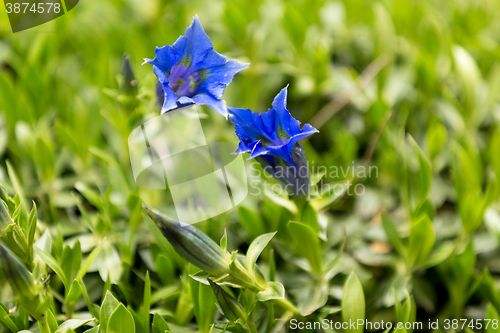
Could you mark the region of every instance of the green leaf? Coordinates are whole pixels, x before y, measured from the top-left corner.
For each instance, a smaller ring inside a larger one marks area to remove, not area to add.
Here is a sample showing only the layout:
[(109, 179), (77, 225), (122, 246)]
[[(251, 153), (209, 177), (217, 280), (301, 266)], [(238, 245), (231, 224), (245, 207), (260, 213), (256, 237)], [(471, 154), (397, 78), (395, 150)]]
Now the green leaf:
[(111, 316), (120, 304), (116, 299), (111, 293), (112, 292), (107, 291), (101, 306), (100, 313), (100, 317), (101, 333), (105, 333), (107, 332), (108, 324), (108, 320), (109, 322)]
[(135, 325), (133, 317), (131, 313), (127, 310), (123, 304), (119, 304), (115, 311), (114, 311), (109, 319), (107, 330), (108, 333), (135, 333)]
[(408, 167), (406, 170), (408, 177), (407, 191), (410, 207), (412, 212), (421, 206), (426, 200), (430, 190), (432, 177), (432, 170), (429, 161), (422, 150), (413, 138), (408, 133), (407, 137), (407, 141), (412, 149), (418, 160), (418, 174), (413, 176)]
[(15, 324), (10, 317), (10, 313), (9, 315), (8, 310), (1, 302), (0, 305), (0, 322), (13, 332), (18, 332), (19, 330)]
[(240, 224), (251, 237), (254, 238), (262, 234), (266, 231), (264, 223), (260, 215), (244, 207), (240, 206), (238, 210), (238, 220)]
[(417, 268), (428, 268), (436, 266), (440, 264), (446, 260), (452, 255), (456, 248), (456, 243), (452, 241), (444, 243), (433, 251), (425, 262)]
[(344, 237), (343, 241), (339, 250), (335, 258), (329, 263), (324, 267), (324, 275), (328, 280), (332, 277), (330, 275), (332, 270), (333, 270), (340, 260), (344, 251), (346, 243), (347, 243), (347, 237)]
[(260, 301), (266, 301), (274, 299), (284, 299), (285, 297), (285, 291), (284, 287), (280, 282), (272, 281), (267, 283), (267, 285), (266, 289), (258, 293), (257, 294), (257, 299)]
[(54, 158), (54, 154), (52, 150), (42, 139), (38, 138), (35, 143), (33, 151), (33, 155), (35, 162), (37, 166), (37, 171), (41, 172), (40, 179), (52, 179), (54, 176), (54, 165), (55, 163)]
[(97, 326), (83, 332), (86, 333), (99, 333), (100, 327), (100, 325), (97, 325)]
[(28, 231), (27, 236), (28, 244), (29, 248), (33, 248), (35, 233), (36, 233), (37, 221), (37, 216), (38, 216), (37, 212), (37, 208), (35, 203), (33, 200), (33, 204), (32, 209), (29, 216), (28, 223)]
[(224, 234), (220, 241), (220, 247), (225, 251), (227, 251), (227, 232), (225, 228), (224, 230)]
[(75, 183), (75, 187), (92, 205), (100, 209), (103, 209), (103, 203), (102, 203), (100, 195), (93, 189), (87, 184), (79, 181)]
[(65, 288), (69, 288), (69, 284), (66, 278), (64, 271), (57, 261), (49, 254), (39, 248), (35, 248), (35, 249), (37, 253), (44, 262), (57, 274), (63, 283), (65, 287)]
[(342, 181), (341, 182), (324, 184), (322, 188), (322, 194), (320, 198), (314, 199), (309, 202), (316, 211), (320, 211), (332, 204), (339, 199), (343, 197), (349, 188), (352, 184), (350, 180)]
[(293, 214), (297, 214), (298, 210), (296, 204), (292, 201), (271, 191), (264, 191), (264, 193), (273, 203), (286, 209)]
[(166, 321), (157, 313), (154, 314), (154, 315), (152, 327), (153, 333), (169, 333), (170, 331), (170, 329)]
[[(361, 284), (358, 278), (354, 272), (352, 272), (347, 279), (345, 283), (343, 291), (342, 306), (342, 320), (345, 322), (355, 322), (359, 319), (364, 320), (365, 318), (365, 299), (363, 289)], [(362, 333), (364, 327), (362, 325), (355, 328), (349, 328), (345, 330), (348, 333)]]
[(305, 224), (297, 222), (289, 222), (288, 228), (292, 236), (297, 242), (302, 255), (308, 259), (312, 269), (314, 272), (319, 273), (322, 271), (322, 254), (319, 240), (315, 231), (309, 226)]
[(77, 280), (73, 280), (73, 282), (68, 292), (65, 300), (66, 304), (66, 307), (71, 306), (75, 307), (74, 306), (76, 302), (80, 296), (82, 292), (81, 287), (78, 282)]
[(142, 306), (141, 306), (139, 315), (140, 319), (140, 324), (142, 327), (144, 332), (148, 332), (149, 331), (150, 321), (150, 316), (151, 294), (151, 286), (149, 274), (149, 271), (147, 271), (145, 281)]
[(277, 232), (273, 232), (275, 233), (270, 233), (262, 235), (256, 238), (250, 245), (247, 251), (246, 258), (246, 267), (251, 276), (255, 277), (254, 267), (258, 258), (264, 249), (268, 244)]
[(91, 303), (85, 284), (84, 284), (82, 279), (81, 279), (80, 279), (74, 281), (77, 281), (80, 287), (80, 289), (88, 309), (92, 316), (98, 319), (99, 321), (100, 317), (100, 308), (96, 310), (97, 305)]
[(407, 258), (408, 254), (399, 234), (397, 230), (394, 222), (389, 215), (384, 213), (382, 216), (382, 224), (384, 227), (385, 232), (389, 241), (394, 248), (399, 254), (399, 255), (405, 259)]
[(92, 321), (94, 319), (69, 319), (61, 324), (58, 328), (54, 333), (65, 333), (69, 330), (74, 330)]
[(322, 307), (326, 304), (328, 300), (329, 289), (328, 282), (324, 279), (317, 281), (311, 281), (307, 283), (307, 284), (300, 288), (298, 297), (297, 302), (298, 307), (302, 316), (307, 316), (311, 314), (315, 311)]
[(301, 222), (310, 226), (314, 229), (317, 234), (320, 230), (320, 228), (318, 220), (318, 216), (316, 211), (311, 205), (309, 202), (306, 202), (303, 208), (301, 216)]
[(435, 236), (434, 231), (431, 220), (424, 214), (420, 219), (413, 223), (410, 233), (408, 250), (409, 256), (409, 264), (413, 267), (417, 266), (426, 261), (426, 260), (434, 245), (435, 240)]
[(72, 249), (68, 244), (64, 248), (61, 260), (61, 266), (64, 270), (65, 276), (68, 282), (74, 280), (81, 266), (82, 255), (80, 243), (81, 242), (77, 241)]
[(164, 285), (173, 283), (175, 274), (174, 270), (175, 268), (172, 263), (171, 260), (162, 254), (158, 254), (156, 257), (155, 263), (156, 271), (161, 281)]
[(21, 184), (17, 175), (9, 160), (7, 160), (6, 163), (8, 171), (9, 178), (11, 181), (14, 188), (16, 194), (18, 195), (21, 202), (22, 208), (27, 215), (29, 211), (26, 202), (23, 190)]
[[(217, 313), (216, 298), (210, 286), (203, 284), (196, 280), (191, 278), (189, 281), (189, 285), (193, 306), (194, 313), (196, 318), (196, 322), (200, 333), (207, 333), (214, 321)], [(189, 264), (189, 272), (195, 274), (199, 269)]]
[(427, 138), (427, 145), (429, 153), (430, 159), (433, 160), (438, 154), (442, 149), (446, 141), (447, 137), (447, 132), (445, 128), (440, 121), (435, 121), (428, 129)]
[[(495, 308), (492, 304), (489, 304), (487, 308), (486, 313), (485, 319), (491, 319), (492, 322), (488, 326), (485, 331), (487, 333), (498, 333), (499, 329), (498, 328), (499, 326), (497, 325), (495, 329), (492, 324), (492, 323), (495, 319), (497, 324), (499, 323), (500, 319), (500, 318), (499, 314)], [(487, 322), (483, 323), (486, 324), (486, 323)]]
[(473, 57), (463, 48), (457, 45), (452, 45), (452, 53), (455, 67), (462, 85), (463, 89), (464, 102), (467, 112), (466, 118), (473, 112), (477, 101), (477, 96), (481, 78), (481, 73)]
[(317, 170), (320, 172), (315, 173), (310, 175), (310, 184), (313, 185), (314, 185), (321, 181), (322, 177), (323, 178), (327, 171), (326, 172), (326, 168), (325, 170)]
[(102, 242), (97, 246), (96, 246), (83, 262), (77, 273), (75, 278), (78, 279), (82, 279), (85, 275), (90, 266), (93, 262), (99, 253), (102, 247)]

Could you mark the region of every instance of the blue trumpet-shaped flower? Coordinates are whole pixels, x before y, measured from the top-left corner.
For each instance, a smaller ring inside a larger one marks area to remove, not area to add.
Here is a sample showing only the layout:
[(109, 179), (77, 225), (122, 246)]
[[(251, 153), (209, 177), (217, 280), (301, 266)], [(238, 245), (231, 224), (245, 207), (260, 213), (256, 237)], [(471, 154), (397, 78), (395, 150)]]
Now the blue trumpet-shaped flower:
[(256, 158), (266, 171), (287, 187), (292, 194), (299, 195), (307, 195), (309, 188), (309, 173), (304, 150), (299, 141), (319, 131), (307, 123), (300, 129), (300, 122), (292, 117), (286, 108), (287, 86), (275, 97), (271, 109), (261, 115), (248, 109), (228, 108), (230, 121), (235, 124), (236, 133), (240, 141), (238, 148), (234, 153), (250, 153), (249, 159)]
[(235, 74), (249, 66), (234, 60), (227, 61), (226, 57), (216, 52), (209, 37), (205, 32), (197, 16), (196, 16), (185, 32), (185, 36), (180, 36), (172, 46), (168, 45), (155, 49), (156, 56), (153, 60), (145, 59), (145, 63), (153, 65), (153, 70), (162, 85), (164, 96), (164, 100), (161, 112), (163, 113), (179, 106), (195, 103), (208, 106), (227, 117), (227, 109), (225, 101), (221, 99), (226, 87), (232, 80)]

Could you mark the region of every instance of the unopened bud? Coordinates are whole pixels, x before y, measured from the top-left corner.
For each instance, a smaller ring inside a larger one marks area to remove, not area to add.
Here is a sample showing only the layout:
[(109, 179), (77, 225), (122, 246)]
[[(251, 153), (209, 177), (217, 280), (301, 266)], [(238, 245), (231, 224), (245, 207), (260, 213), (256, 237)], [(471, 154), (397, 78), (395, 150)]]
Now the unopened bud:
[(166, 216), (147, 206), (142, 205), (148, 214), (162, 233), (174, 248), (179, 255), (195, 266), (214, 276), (220, 276), (229, 272), (230, 258), (229, 254), (223, 250), (210, 238), (198, 229), (191, 225), (181, 225), (180, 222)]
[(225, 317), (230, 321), (234, 323), (240, 318), (244, 323), (247, 322), (248, 317), (246, 312), (239, 302), (233, 297), (221, 288), (220, 286), (208, 279), (208, 283), (209, 282), (213, 290), (218, 302), (220, 307), (224, 313)]
[(2, 243), (0, 243), (0, 263), (6, 278), (13, 291), (19, 297), (32, 299), (35, 295), (35, 285), (33, 277), (29, 271), (15, 255)]
[(164, 90), (161, 82), (158, 80), (156, 84), (156, 100), (157, 104), (161, 107), (163, 106), (165, 97), (164, 94)]
[(134, 74), (133, 70), (131, 66), (129, 57), (126, 53), (124, 56), (122, 68), (121, 73), (123, 77), (123, 84), (122, 88), (125, 94), (134, 96), (137, 95), (138, 90), (137, 81)]
[(8, 211), (5, 203), (0, 198), (0, 237), (4, 235), (5, 231), (5, 230), (13, 221)]

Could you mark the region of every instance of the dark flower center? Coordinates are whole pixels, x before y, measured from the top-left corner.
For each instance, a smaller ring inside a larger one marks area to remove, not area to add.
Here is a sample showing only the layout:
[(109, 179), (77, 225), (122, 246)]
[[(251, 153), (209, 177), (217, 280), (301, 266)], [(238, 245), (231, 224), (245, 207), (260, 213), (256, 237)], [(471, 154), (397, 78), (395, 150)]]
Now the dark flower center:
[(192, 97), (196, 92), (200, 84), (200, 76), (197, 70), (181, 65), (171, 67), (169, 79), (169, 85), (171, 89), (175, 92), (177, 96), (182, 97), (180, 96)]

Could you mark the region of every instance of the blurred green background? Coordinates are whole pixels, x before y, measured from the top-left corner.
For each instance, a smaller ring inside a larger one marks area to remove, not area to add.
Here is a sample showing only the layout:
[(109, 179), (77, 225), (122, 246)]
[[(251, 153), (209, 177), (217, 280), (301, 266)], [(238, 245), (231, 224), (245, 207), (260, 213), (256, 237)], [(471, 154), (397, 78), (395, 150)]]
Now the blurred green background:
[[(316, 289), (320, 296), (303, 305), (320, 318), (334, 312), (342, 296), (342, 282), (353, 269), (364, 285), (368, 318), (394, 320), (392, 305), (406, 298), (405, 289), (414, 296), (416, 318), (481, 318), (498, 315), (500, 300), (497, 290), (499, 274), (500, 205), (499, 198), (500, 156), (500, 1), (492, 0), (283, 1), (81, 0), (76, 8), (53, 22), (12, 35), (3, 6), (0, 11), (0, 181), (12, 196), (17, 192), (28, 210), (35, 199), (41, 223), (36, 239), (49, 229), (55, 249), (79, 240), (85, 254), (105, 239), (106, 246), (86, 276), (95, 301), (103, 294), (106, 279), (120, 286), (115, 288), (132, 305), (140, 303), (133, 291), (136, 271), (154, 270), (158, 252), (167, 251), (134, 210), (142, 191), (135, 186), (130, 168), (127, 139), (132, 129), (159, 113), (154, 90), (156, 79), (149, 65), (140, 66), (143, 58), (154, 58), (154, 47), (173, 43), (197, 13), (217, 52), (252, 65), (236, 76), (223, 95), (228, 105), (265, 112), (278, 92), (289, 83), (288, 107), (292, 115), (303, 123), (310, 122), (321, 131), (305, 143), (308, 159), (316, 165), (344, 167), (366, 163), (378, 167), (378, 177), (364, 178), (365, 194), (346, 197), (326, 205), (318, 216), (318, 234), (325, 259), (335, 255), (345, 233), (349, 243), (339, 265), (324, 289)], [(279, 231), (276, 249), (277, 272), (297, 306), (315, 292), (314, 280), (288, 261), (296, 253), (285, 228), (290, 216), (281, 205), (258, 199), (199, 226), (217, 241), (226, 227), (233, 236), (232, 247), (244, 249), (261, 232)], [(234, 136), (232, 125), (206, 107), (209, 141), (228, 140)], [(121, 71), (124, 53), (128, 53), (140, 91), (137, 98), (124, 95)], [(159, 300), (173, 323), (188, 327), (192, 314), (176, 319), (178, 289)], [(182, 261), (175, 259), (171, 273), (155, 278), (158, 286), (176, 285), (181, 290)], [(417, 236), (412, 231), (420, 214), (425, 213), (429, 221)], [(170, 204), (151, 197), (147, 198), (160, 209)], [(96, 227), (88, 232), (84, 220), (92, 220)], [(10, 291), (4, 288), (0, 300), (9, 299)], [(326, 176), (324, 182), (343, 181), (337, 178)]]

